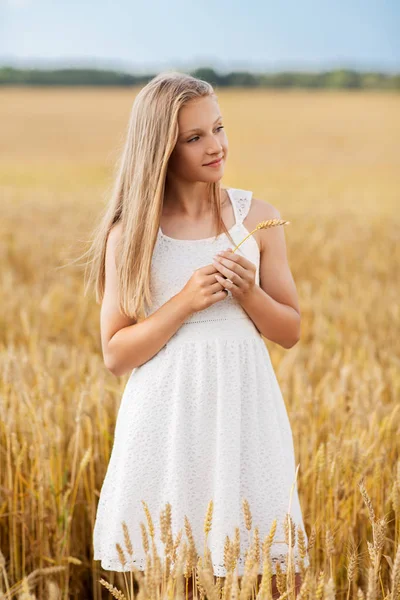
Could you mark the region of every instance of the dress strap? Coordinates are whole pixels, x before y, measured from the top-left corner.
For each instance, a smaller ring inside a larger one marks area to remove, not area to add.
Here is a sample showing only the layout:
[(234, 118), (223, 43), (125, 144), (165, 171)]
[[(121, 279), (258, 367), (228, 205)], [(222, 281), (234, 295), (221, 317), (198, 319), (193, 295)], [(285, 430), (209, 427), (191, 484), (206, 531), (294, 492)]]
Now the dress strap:
[(234, 205), (236, 216), (237, 223), (242, 223), (246, 217), (250, 209), (253, 192), (249, 190), (245, 190), (236, 188), (230, 188), (233, 197)]

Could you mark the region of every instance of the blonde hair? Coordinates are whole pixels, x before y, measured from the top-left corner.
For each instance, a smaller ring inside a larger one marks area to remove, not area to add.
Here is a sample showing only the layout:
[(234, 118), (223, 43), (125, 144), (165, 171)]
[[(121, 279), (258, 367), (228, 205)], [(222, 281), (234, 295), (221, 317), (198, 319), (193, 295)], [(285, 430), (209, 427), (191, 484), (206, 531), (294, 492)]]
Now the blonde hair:
[[(118, 299), (120, 311), (136, 321), (146, 317), (146, 305), (150, 307), (153, 303), (150, 283), (152, 254), (157, 238), (162, 210), (168, 162), (178, 137), (178, 115), (180, 108), (193, 99), (216, 95), (210, 83), (188, 75), (173, 71), (160, 73), (147, 83), (136, 96), (133, 103), (124, 146), (116, 166), (116, 173), (111, 196), (94, 230), (88, 254), (92, 256), (85, 291), (94, 285), (97, 304), (102, 302), (105, 285), (105, 258), (108, 235), (113, 226), (120, 221), (122, 233), (116, 252), (116, 263), (118, 282)], [(218, 236), (222, 229), (234, 243), (221, 217), (221, 189), (219, 181), (208, 185), (210, 203)]]

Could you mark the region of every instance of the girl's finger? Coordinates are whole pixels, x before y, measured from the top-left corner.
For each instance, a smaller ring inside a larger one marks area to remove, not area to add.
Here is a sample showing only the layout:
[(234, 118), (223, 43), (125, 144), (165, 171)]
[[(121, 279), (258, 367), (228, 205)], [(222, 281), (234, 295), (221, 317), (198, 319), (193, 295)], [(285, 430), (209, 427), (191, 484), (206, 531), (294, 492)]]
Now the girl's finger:
[[(242, 272), (240, 274), (235, 271), (230, 270), (230, 269), (222, 264), (223, 263), (219, 264), (216, 260), (213, 264), (223, 276), (232, 281), (237, 287), (241, 287), (243, 284)], [(244, 270), (241, 266), (239, 269), (245, 273), (245, 268)]]
[[(232, 277), (235, 273), (237, 277), (245, 280), (250, 278), (252, 276), (250, 274), (251, 272), (238, 262), (230, 259), (227, 257), (219, 257), (218, 259), (214, 259), (213, 264), (221, 273), (232, 280), (234, 279)], [(220, 268), (221, 265), (224, 268)]]
[(223, 285), (226, 291), (230, 291), (228, 290), (233, 287), (233, 283), (228, 279), (216, 274), (215, 276), (218, 282), (222, 285)]

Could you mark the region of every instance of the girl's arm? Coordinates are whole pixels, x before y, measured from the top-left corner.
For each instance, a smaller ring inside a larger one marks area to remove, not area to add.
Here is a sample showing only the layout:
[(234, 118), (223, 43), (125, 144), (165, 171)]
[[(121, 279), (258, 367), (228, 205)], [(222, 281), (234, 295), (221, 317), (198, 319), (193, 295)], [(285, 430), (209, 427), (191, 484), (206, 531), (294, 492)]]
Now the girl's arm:
[(115, 262), (115, 254), (116, 246), (120, 232), (120, 223), (110, 231), (107, 242), (105, 265), (105, 290), (101, 308), (100, 320), (101, 324), (101, 339), (104, 362), (108, 370), (118, 377), (146, 362), (156, 354), (168, 341), (184, 322), (190, 314), (188, 304), (180, 293), (174, 296), (148, 317), (139, 323), (120, 312), (117, 301), (117, 274)]
[[(252, 292), (240, 302), (263, 336), (287, 349), (291, 348), (299, 341), (301, 332), (301, 316), (296, 286), (288, 262), (285, 239), (284, 226), (259, 230), (261, 243), (260, 254), (260, 286), (254, 285)], [(272, 205), (259, 199), (256, 203), (257, 212), (254, 216), (257, 222), (272, 219), (281, 219), (279, 211)]]

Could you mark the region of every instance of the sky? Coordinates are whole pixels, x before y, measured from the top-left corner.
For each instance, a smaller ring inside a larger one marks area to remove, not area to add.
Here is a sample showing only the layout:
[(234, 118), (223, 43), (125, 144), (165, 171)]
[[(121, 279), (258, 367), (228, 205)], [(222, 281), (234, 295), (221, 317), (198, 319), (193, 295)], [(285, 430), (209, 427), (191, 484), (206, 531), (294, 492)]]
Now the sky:
[(392, 72), (400, 72), (400, 0), (221, 0), (217, 2), (205, 0), (0, 0), (0, 65), (52, 68), (74, 66), (120, 69), (132, 73), (154, 72), (165, 68), (188, 69), (199, 67), (211, 67), (222, 73), (233, 70), (274, 71), (294, 69), (314, 71), (339, 67)]

